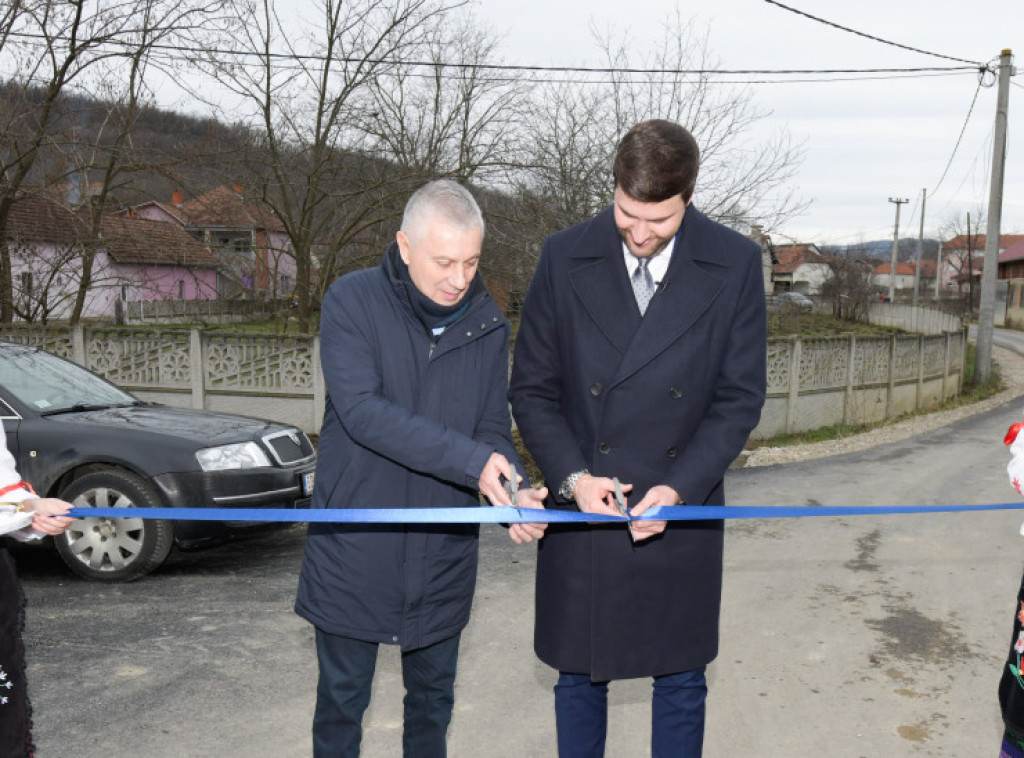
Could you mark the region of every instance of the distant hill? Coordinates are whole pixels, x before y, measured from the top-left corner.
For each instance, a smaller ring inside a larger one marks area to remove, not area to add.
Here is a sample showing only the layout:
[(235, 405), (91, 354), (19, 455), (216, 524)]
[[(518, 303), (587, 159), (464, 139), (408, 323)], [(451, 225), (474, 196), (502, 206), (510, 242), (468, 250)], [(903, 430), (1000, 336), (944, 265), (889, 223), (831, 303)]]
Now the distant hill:
[[(890, 260), (893, 244), (892, 239), (868, 241), (849, 245), (828, 245), (820, 247), (823, 253), (847, 257)], [(917, 254), (918, 238), (900, 238), (898, 244), (898, 261), (913, 261)], [(925, 259), (935, 258), (939, 245), (939, 240), (924, 238), (923, 243), (923, 255)]]

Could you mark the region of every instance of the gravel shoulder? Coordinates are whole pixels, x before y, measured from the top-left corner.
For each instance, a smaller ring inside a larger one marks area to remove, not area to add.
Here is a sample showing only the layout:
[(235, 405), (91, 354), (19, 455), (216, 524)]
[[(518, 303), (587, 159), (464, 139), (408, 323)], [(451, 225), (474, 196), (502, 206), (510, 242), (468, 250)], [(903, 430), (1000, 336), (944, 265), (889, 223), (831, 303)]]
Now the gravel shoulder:
[(958, 408), (915, 416), (899, 422), (847, 437), (810, 444), (773, 447), (761, 447), (748, 453), (744, 468), (764, 466), (808, 460), (859, 451), (898, 441), (945, 426), (963, 418), (988, 411), (1024, 394), (1024, 357), (1003, 347), (993, 346), (993, 357), (998, 367), (1005, 389), (997, 394), (976, 403)]

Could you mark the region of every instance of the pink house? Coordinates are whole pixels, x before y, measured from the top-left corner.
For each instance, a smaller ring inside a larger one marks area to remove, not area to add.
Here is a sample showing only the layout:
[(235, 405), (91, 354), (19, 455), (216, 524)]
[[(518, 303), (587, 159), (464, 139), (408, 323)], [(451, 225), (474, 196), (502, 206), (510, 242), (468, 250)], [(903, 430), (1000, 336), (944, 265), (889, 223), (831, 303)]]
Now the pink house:
[(130, 212), (139, 217), (179, 226), (212, 251), (219, 261), (218, 292), (221, 298), (244, 296), (274, 299), (288, 297), (294, 291), (296, 268), (290, 240), (279, 217), (267, 203), (246, 197), (241, 186), (236, 184), (231, 187), (221, 186), (186, 202), (181, 191), (174, 191), (171, 204), (154, 201), (135, 206)]
[(98, 239), (91, 239), (88, 221), (81, 213), (43, 195), (25, 195), (14, 203), (8, 225), (7, 243), (10, 252), (15, 312), (20, 319), (34, 321), (66, 318), (70, 316), (82, 276), (82, 255), (91, 246), (95, 252), (91, 282), (84, 301), (83, 318), (116, 318), (128, 302), (137, 301), (215, 299), (218, 261), (211, 253), (179, 227), (150, 220), (120, 216), (103, 216)]
[[(980, 281), (986, 245), (986, 234), (973, 234), (969, 235), (959, 235), (942, 243), (941, 249), (943, 261), (941, 285), (944, 292), (957, 292), (964, 288), (968, 280), (973, 277), (976, 281)], [(1001, 265), (1003, 261), (1003, 254), (1008, 248), (1024, 239), (1024, 235), (1012, 234), (1004, 234), (1000, 236), (998, 249)], [(967, 264), (970, 255), (971, 265)]]

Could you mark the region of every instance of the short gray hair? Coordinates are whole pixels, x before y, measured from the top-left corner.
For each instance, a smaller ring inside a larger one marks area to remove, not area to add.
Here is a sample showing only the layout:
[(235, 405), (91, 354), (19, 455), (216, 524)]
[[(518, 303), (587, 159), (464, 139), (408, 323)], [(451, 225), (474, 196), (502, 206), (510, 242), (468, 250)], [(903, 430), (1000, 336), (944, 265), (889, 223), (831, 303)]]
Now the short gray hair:
[(483, 237), (485, 226), (482, 214), (476, 201), (467, 189), (451, 179), (441, 179), (427, 183), (414, 192), (405, 206), (401, 227), (406, 236), (413, 239), (429, 219), (440, 218), (455, 227), (463, 230), (478, 229)]

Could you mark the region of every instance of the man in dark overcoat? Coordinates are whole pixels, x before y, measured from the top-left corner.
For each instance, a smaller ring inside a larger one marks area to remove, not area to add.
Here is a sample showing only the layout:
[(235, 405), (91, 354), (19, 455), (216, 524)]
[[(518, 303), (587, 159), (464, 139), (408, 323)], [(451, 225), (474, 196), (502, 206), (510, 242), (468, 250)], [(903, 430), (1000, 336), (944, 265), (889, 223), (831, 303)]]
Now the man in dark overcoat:
[[(759, 419), (766, 385), (766, 318), (760, 246), (703, 215), (692, 204), (700, 154), (694, 138), (678, 124), (659, 120), (638, 124), (620, 141), (614, 162), (614, 205), (595, 217), (547, 238), (523, 308), (510, 391), (514, 416), (526, 444), (552, 488), (545, 506), (613, 515), (614, 476), (622, 483), (634, 516), (656, 505), (724, 505), (723, 476)], [(705, 666), (717, 656), (724, 525), (720, 520), (699, 521), (637, 521), (630, 525), (551, 525), (538, 545), (535, 646), (539, 658), (559, 671), (555, 700), (559, 756), (600, 756), (604, 753), (607, 688), (610, 679), (654, 677), (652, 755), (677, 758), (701, 755), (706, 691)]]
[[(478, 490), (494, 504), (510, 505), (502, 480), (512, 477), (511, 462), (524, 471), (512, 443), (507, 399), (509, 327), (485, 288), (477, 270), (485, 226), (479, 208), (467, 189), (444, 179), (421, 187), (407, 202), (401, 228), (379, 267), (347, 274), (332, 285), (323, 302), (321, 320), (321, 361), (327, 389), (312, 508), (423, 508), (479, 505)], [(478, 525), (333, 524), (310, 525), (301, 572), (295, 611), (315, 625), (319, 675), (313, 726), (313, 755), (346, 758), (359, 756), (363, 713), (368, 706), (379, 643), (400, 645), (405, 689), (403, 751), (407, 758), (439, 758), (446, 755), (446, 736), (454, 701), (454, 683), (460, 635), (469, 618), (477, 572)], [(543, 525), (513, 524), (509, 534), (517, 543), (541, 536)], [(546, 490), (521, 490), (520, 505), (540, 507)]]

